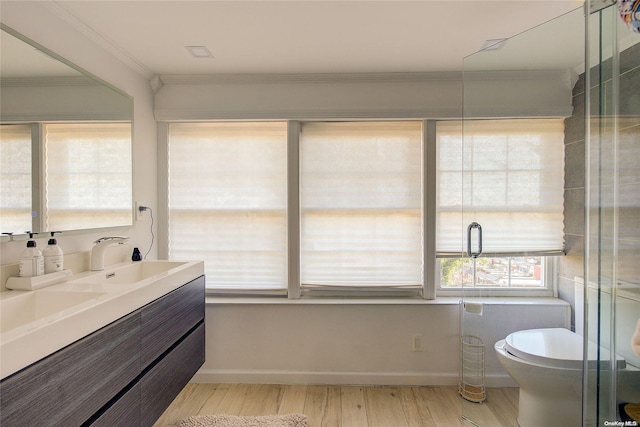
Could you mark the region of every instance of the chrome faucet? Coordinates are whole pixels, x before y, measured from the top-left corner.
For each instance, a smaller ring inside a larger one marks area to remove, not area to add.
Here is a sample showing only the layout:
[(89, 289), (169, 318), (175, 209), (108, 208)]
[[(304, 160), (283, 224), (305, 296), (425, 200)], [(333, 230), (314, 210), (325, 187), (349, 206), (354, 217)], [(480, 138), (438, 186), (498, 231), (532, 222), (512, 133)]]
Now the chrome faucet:
[(104, 252), (107, 247), (116, 244), (121, 244), (126, 243), (129, 239), (129, 237), (120, 237), (116, 236), (114, 237), (103, 237), (95, 241), (91, 251), (90, 261), (91, 267), (91, 271), (100, 271), (104, 269)]

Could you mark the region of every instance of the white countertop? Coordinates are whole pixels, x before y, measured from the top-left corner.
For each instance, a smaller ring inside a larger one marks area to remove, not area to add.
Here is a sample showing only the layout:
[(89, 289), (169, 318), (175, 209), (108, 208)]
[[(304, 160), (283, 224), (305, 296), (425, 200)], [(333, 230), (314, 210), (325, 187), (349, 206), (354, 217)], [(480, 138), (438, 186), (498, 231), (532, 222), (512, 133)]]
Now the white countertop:
[[(44, 310), (42, 315), (35, 316), (31, 313), (21, 313), (30, 316), (28, 321), (11, 324), (13, 319), (3, 316), (6, 324), (0, 333), (0, 378), (4, 378), (55, 352), (174, 290), (204, 274), (204, 261), (183, 261), (166, 271), (146, 277), (131, 283), (108, 282), (107, 276), (131, 266), (131, 261), (108, 266), (101, 272), (84, 272), (72, 276), (69, 281), (33, 291), (8, 291), (0, 292), (0, 304), (5, 304), (5, 314), (9, 315), (9, 306), (15, 308), (20, 300), (24, 300), (27, 294), (40, 293), (46, 303), (47, 299), (64, 301), (77, 298), (80, 302), (58, 311)], [(167, 261), (143, 261), (143, 263), (162, 263)], [(32, 311), (38, 309), (31, 306)]]

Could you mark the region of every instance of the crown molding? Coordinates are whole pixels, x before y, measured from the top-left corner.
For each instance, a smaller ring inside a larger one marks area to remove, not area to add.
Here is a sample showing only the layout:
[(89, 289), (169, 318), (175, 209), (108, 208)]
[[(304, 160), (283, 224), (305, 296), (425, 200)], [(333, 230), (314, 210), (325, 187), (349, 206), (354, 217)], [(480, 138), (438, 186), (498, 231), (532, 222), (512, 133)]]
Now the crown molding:
[(194, 108), (190, 109), (176, 108), (154, 108), (154, 118), (160, 122), (185, 121), (230, 120), (301, 120), (305, 121), (328, 120), (402, 120), (431, 118), (436, 119), (462, 119), (462, 113), (461, 108), (428, 108), (402, 109), (392, 109), (388, 108), (380, 109), (373, 108), (364, 110), (314, 109), (241, 110), (229, 110), (209, 108)]
[(272, 84), (295, 83), (395, 83), (437, 81), (462, 81), (462, 72), (453, 71), (451, 72), (425, 72), (387, 73), (313, 73), (297, 74), (293, 73), (271, 74), (216, 74), (202, 75), (168, 74), (159, 76), (164, 84)]
[(50, 1), (43, 4), (59, 17), (69, 24), (74, 28), (94, 42), (121, 61), (133, 70), (148, 80), (152, 78), (155, 73), (143, 64), (129, 54), (115, 42), (103, 34), (97, 31), (85, 22), (76, 16), (61, 3), (57, 1)]
[(556, 70), (481, 70), (477, 71), (473, 70), (464, 72), (464, 79), (473, 81), (510, 80), (527, 80), (531, 81), (540, 80), (563, 80), (571, 70), (563, 69)]
[(571, 70), (516, 70), (512, 71), (491, 70), (487, 71), (479, 71), (423, 72), (368, 73), (316, 73), (296, 74), (292, 73), (272, 74), (214, 74), (200, 75), (178, 74), (165, 74), (158, 77), (165, 84), (175, 84), (179, 85), (190, 84), (275, 84), (298, 83), (401, 83), (450, 82), (463, 82), (463, 75), (465, 80), (478, 81), (505, 80), (563, 80)]

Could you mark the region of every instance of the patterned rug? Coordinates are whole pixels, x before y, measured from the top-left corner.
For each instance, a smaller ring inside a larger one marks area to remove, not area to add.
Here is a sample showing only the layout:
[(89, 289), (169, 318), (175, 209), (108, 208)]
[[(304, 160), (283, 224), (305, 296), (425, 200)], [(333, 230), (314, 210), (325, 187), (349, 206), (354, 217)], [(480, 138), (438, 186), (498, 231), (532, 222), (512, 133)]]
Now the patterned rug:
[(307, 416), (300, 414), (270, 415), (264, 416), (242, 416), (224, 415), (198, 415), (189, 417), (181, 421), (179, 427), (308, 427)]

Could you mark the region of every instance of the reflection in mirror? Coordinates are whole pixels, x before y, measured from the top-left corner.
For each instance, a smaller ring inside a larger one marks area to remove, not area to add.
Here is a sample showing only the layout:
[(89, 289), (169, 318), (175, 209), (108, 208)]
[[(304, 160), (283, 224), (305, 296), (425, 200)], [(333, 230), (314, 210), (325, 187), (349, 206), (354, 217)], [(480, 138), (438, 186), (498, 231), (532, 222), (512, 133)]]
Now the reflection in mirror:
[(3, 232), (19, 232), (32, 229), (31, 217), (32, 205), (32, 150), (31, 127), (27, 125), (8, 125), (0, 124), (0, 228)]
[(131, 226), (133, 222), (132, 191), (132, 98), (7, 27), (1, 24), (0, 43), (2, 47), (0, 65), (0, 232), (18, 234), (31, 230), (35, 232), (90, 230)]

